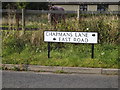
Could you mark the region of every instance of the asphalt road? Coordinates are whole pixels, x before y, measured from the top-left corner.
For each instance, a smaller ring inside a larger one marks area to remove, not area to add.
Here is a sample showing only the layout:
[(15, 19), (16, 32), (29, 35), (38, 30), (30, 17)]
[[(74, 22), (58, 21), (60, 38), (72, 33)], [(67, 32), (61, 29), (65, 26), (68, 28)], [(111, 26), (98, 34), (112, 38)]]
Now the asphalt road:
[(48, 73), (28, 72), (23, 72), (7, 71), (3, 71), (2, 74), (2, 87), (5, 88), (118, 88), (118, 76), (116, 75), (105, 75), (89, 74), (58, 74)]

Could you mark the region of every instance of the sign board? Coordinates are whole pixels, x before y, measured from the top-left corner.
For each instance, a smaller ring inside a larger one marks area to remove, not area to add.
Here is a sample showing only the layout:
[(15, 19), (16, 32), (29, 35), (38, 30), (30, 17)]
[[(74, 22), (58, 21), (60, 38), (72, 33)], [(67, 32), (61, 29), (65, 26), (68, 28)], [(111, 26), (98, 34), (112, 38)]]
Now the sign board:
[(98, 39), (98, 33), (96, 32), (69, 32), (55, 31), (44, 31), (44, 41), (47, 42), (58, 42), (73, 43), (93, 43), (91, 44), (97, 43)]

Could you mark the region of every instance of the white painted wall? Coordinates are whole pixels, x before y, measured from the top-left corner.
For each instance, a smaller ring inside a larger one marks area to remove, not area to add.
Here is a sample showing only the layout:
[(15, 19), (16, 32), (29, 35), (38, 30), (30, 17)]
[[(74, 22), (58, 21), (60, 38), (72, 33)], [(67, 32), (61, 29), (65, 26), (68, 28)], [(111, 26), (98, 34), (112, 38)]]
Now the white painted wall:
[(65, 10), (70, 11), (77, 11), (79, 7), (79, 5), (54, 5), (56, 6), (60, 6), (64, 8)]
[(97, 11), (97, 5), (88, 5), (88, 11)]
[[(79, 5), (54, 5), (56, 6), (60, 6), (64, 8), (65, 10), (70, 11), (77, 11), (79, 9)], [(120, 6), (116, 5), (108, 5), (108, 11), (119, 11), (120, 10)], [(88, 5), (88, 9), (86, 10), (91, 11), (97, 11), (97, 5)]]
[(118, 11), (119, 6), (117, 5), (109, 5), (108, 7), (108, 11)]

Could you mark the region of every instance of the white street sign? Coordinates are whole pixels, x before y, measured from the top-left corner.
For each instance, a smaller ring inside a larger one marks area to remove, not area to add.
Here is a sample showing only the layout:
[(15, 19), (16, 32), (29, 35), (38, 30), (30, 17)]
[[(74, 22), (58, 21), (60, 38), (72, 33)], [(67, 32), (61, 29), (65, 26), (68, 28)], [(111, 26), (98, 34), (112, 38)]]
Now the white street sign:
[(91, 44), (96, 43), (97, 43), (98, 39), (98, 33), (96, 32), (69, 32), (55, 31), (44, 31), (44, 41), (47, 42), (59, 42), (74, 43), (93, 43)]

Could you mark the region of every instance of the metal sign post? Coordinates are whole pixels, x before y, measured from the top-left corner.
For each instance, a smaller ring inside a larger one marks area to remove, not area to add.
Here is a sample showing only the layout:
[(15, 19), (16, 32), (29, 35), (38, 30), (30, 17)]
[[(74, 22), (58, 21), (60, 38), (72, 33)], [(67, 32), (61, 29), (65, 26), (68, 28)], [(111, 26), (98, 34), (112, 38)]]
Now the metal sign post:
[(50, 46), (50, 42), (48, 42), (48, 58), (50, 58), (50, 53), (51, 49)]
[(94, 56), (94, 44), (92, 44), (91, 53), (91, 57), (93, 60)]

